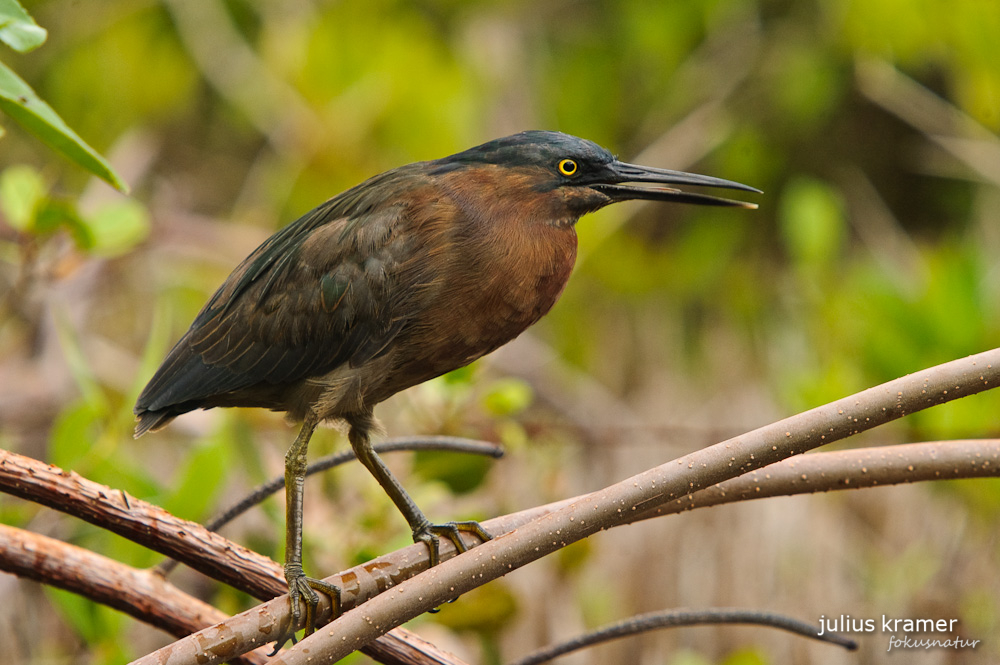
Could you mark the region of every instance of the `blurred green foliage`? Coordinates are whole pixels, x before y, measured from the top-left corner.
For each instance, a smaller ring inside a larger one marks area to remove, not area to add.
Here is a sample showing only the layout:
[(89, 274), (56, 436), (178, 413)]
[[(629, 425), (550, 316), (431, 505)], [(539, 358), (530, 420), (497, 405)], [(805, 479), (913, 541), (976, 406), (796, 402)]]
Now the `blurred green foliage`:
[[(0, 110), (34, 133), (46, 143), (83, 168), (104, 179), (121, 191), (127, 191), (127, 186), (104, 159), (70, 128), (52, 108), (36, 95), (33, 89), (7, 66), (0, 62)], [(45, 30), (39, 27), (16, 0), (0, 0), (0, 41), (20, 52), (28, 52), (42, 45), (47, 35)]]
[[(25, 55), (6, 51), (0, 75), (0, 110), (25, 122), (13, 100), (22, 84), (52, 105), (134, 185), (130, 200), (101, 189), (71, 163), (55, 160), (14, 122), (0, 140), (0, 443), (201, 520), (277, 469), (292, 432), (277, 418), (253, 410), (214, 418), (196, 414), (141, 442), (130, 442), (131, 404), (146, 378), (231, 268), (268, 234), (344, 188), (404, 162), (439, 157), (491, 138), (529, 128), (557, 129), (598, 141), (628, 160), (732, 178), (764, 189), (756, 212), (661, 206), (614, 207), (581, 221), (579, 268), (558, 305), (533, 331), (565, 363), (653, 422), (693, 432), (679, 447), (704, 445), (736, 432), (937, 363), (993, 347), (1000, 338), (1000, 48), (1000, 3), (969, 0), (941, 3), (894, 0), (463, 1), (181, 0), (33, 0), (23, 5), (48, 32), (46, 47)], [(404, 457), (408, 488), (442, 515), (490, 514), (591, 489), (639, 463), (627, 429), (599, 452), (575, 440), (589, 437), (536, 384), (486, 362), (409, 392), (379, 410), (391, 433), (438, 432), (498, 439), (516, 451), (507, 473), (480, 458), (439, 454)], [(409, 536), (392, 507), (369, 479), (342, 469), (310, 483), (307, 511), (307, 565), (330, 570), (403, 544)], [(988, 394), (916, 414), (880, 435), (883, 441), (997, 434), (1000, 396)], [(588, 583), (583, 591), (551, 593), (609, 621), (631, 607), (627, 591), (592, 584), (609, 562), (590, 541), (560, 555), (553, 584)], [(106, 662), (121, 662), (129, 623), (54, 591), (63, 627)], [(946, 567), (916, 548), (900, 559), (869, 551), (863, 575), (876, 593), (897, 594)], [(232, 526), (233, 537), (275, 558), (282, 557), (280, 498)], [(70, 522), (65, 537), (134, 565), (150, 565), (158, 557), (85, 525)], [(936, 493), (989, 522), (999, 508), (995, 483)], [(513, 596), (490, 602), (499, 617), (491, 628), (487, 612), (470, 612), (468, 630), (510, 630), (527, 604)], [(45, 38), (21, 18), (8, 24), (0, 1), (0, 41), (27, 48)], [(679, 650), (667, 662), (771, 662), (756, 652), (719, 648), (718, 659)], [(969, 614), (996, 616), (997, 606), (976, 589), (950, 600)], [(3, 501), (3, 522), (30, 527), (44, 515), (20, 503)], [(41, 110), (24, 124), (58, 143), (59, 124)], [(250, 601), (218, 589), (214, 599), (234, 612)], [(52, 652), (71, 660), (75, 639), (61, 634)], [(313, 450), (344, 444), (335, 434), (320, 433)], [(692, 420), (710, 404), (711, 422)]]

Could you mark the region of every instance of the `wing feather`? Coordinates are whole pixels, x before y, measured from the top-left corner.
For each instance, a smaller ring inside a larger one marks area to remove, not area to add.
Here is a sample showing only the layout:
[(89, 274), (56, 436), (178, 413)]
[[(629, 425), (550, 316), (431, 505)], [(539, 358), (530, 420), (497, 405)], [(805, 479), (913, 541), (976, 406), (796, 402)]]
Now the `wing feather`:
[(320, 206), (272, 236), (240, 264), (209, 301), (141, 393), (134, 410), (139, 419), (137, 435), (193, 408), (209, 408), (217, 404), (240, 405), (241, 394), (247, 394), (247, 405), (260, 406), (258, 398), (248, 397), (260, 386), (283, 386), (327, 374), (346, 362), (355, 367), (383, 353), (406, 324), (405, 307), (399, 307), (407, 292), (395, 267), (406, 261), (414, 242), (400, 231), (400, 221), (406, 210), (404, 205), (376, 206), (354, 189)]

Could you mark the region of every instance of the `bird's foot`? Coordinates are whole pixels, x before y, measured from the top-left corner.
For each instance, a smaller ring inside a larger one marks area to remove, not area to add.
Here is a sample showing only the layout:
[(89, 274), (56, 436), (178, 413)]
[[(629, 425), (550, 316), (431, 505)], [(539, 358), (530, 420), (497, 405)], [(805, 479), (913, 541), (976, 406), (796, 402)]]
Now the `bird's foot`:
[(306, 576), (300, 564), (285, 564), (285, 576), (288, 584), (291, 615), (287, 630), (276, 639), (273, 651), (268, 656), (275, 656), (288, 640), (295, 644), (297, 640), (295, 634), (302, 617), (301, 603), (305, 605), (305, 637), (315, 631), (316, 612), (319, 601), (318, 592), (328, 596), (333, 606), (332, 617), (338, 616), (340, 610), (341, 592), (338, 587), (324, 581)]
[(461, 554), (469, 549), (461, 537), (462, 532), (475, 534), (483, 543), (493, 538), (477, 521), (465, 521), (463, 522), (449, 522), (441, 524), (426, 523), (421, 527), (414, 530), (413, 535), (414, 542), (424, 542), (429, 548), (430, 567), (437, 565), (440, 559), (439, 547), (441, 537), (448, 539)]

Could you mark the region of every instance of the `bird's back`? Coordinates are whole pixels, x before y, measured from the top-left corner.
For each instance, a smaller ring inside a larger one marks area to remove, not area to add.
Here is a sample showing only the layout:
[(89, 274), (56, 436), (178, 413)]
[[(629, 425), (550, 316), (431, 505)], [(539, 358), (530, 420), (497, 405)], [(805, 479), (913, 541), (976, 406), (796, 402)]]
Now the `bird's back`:
[[(610, 199), (592, 190), (563, 191), (551, 184), (551, 165), (525, 162), (515, 150), (537, 137), (531, 133), (501, 140), (433, 162), (420, 162), (388, 171), (338, 195), (272, 236), (239, 265), (206, 305), (137, 399), (137, 435), (160, 427), (182, 413), (199, 408), (247, 406), (280, 410), (299, 420), (310, 410), (321, 419), (369, 414), (373, 406), (394, 393), (467, 364), (516, 337), (548, 311), (566, 284), (576, 256), (575, 220), (582, 214), (598, 208)], [(504, 166), (488, 161), (502, 157), (512, 162)]]
[(399, 222), (406, 211), (392, 194), (402, 195), (421, 181), (419, 174), (396, 169), (348, 190), (277, 232), (242, 262), (206, 304), (184, 336), (175, 345), (138, 398), (134, 411), (138, 418), (136, 436), (163, 426), (176, 416), (194, 409), (221, 406), (256, 406), (288, 411), (294, 386), (345, 364), (360, 365), (383, 351), (404, 322), (394, 314), (405, 293), (395, 282), (401, 279), (397, 264), (412, 252), (412, 238), (407, 238)]

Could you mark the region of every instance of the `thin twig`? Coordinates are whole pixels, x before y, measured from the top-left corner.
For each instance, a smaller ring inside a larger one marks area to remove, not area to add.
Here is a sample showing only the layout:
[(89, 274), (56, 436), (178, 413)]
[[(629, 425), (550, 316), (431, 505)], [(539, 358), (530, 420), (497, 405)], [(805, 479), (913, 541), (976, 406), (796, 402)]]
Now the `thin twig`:
[[(496, 458), (503, 457), (503, 450), (499, 445), (461, 437), (445, 436), (423, 436), (421, 437), (403, 437), (391, 438), (374, 446), (377, 453), (381, 454), (400, 451), (449, 451), (490, 456)], [(254, 488), (243, 498), (206, 523), (205, 528), (209, 531), (216, 532), (235, 518), (257, 505), (284, 488), (284, 475), (274, 478)], [(354, 452), (349, 450), (324, 456), (307, 466), (306, 476), (315, 474), (356, 459)], [(174, 559), (169, 559), (156, 566), (159, 573), (166, 576), (180, 563)]]
[(771, 627), (791, 632), (806, 637), (840, 646), (852, 651), (859, 647), (855, 641), (835, 633), (817, 634), (817, 626), (796, 619), (769, 612), (731, 608), (715, 608), (703, 610), (675, 610), (642, 614), (579, 636), (569, 640), (537, 650), (512, 663), (511, 665), (537, 665), (551, 660), (559, 656), (600, 643), (664, 628), (718, 624), (747, 624)]
[[(503, 448), (495, 444), (461, 437), (439, 436), (403, 437), (390, 438), (374, 446), (377, 453), (382, 454), (401, 451), (446, 451), (489, 456), (497, 459), (503, 456)], [(280, 475), (255, 488), (245, 497), (206, 523), (206, 528), (212, 531), (217, 531), (223, 526), (272, 495), (284, 488), (284, 476)], [(315, 474), (356, 459), (354, 452), (349, 450), (325, 456), (308, 465), (306, 472), (307, 476)]]

